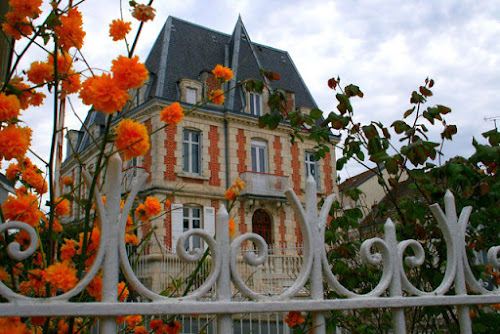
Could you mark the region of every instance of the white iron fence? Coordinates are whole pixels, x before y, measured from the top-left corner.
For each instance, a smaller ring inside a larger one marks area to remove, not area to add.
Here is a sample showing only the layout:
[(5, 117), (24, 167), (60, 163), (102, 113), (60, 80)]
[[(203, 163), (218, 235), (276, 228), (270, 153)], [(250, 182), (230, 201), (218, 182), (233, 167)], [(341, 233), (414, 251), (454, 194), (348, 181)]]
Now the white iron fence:
[[(211, 264), (210, 255), (199, 267), (199, 262), (184, 262), (179, 258), (174, 250), (162, 247), (154, 254), (147, 253), (138, 258), (134, 272), (144, 285), (157, 293), (164, 292), (174, 294), (183, 293), (192, 278), (193, 284), (190, 290), (194, 291), (210, 272)], [(254, 253), (254, 249), (238, 249), (236, 257), (237, 269), (239, 274), (251, 289), (265, 295), (277, 295), (293, 284), (297, 277), (303, 264), (303, 245), (295, 247), (279, 248), (268, 247), (268, 256), (262, 264), (255, 266), (248, 265), (244, 260), (244, 255)], [(307, 296), (309, 292), (306, 285), (300, 295)], [(150, 249), (159, 249), (158, 245), (151, 245)], [(192, 276), (198, 266), (199, 270), (196, 275)]]
[[(127, 215), (139, 190), (148, 175), (142, 175), (139, 180), (132, 188), (124, 207), (120, 209), (121, 160), (117, 154), (110, 159), (105, 187), (107, 198), (105, 207), (100, 194), (96, 193), (94, 198), (101, 221), (101, 241), (95, 262), (75, 288), (61, 295), (44, 299), (31, 298), (17, 294), (0, 282), (0, 295), (8, 301), (0, 304), (0, 317), (11, 316), (99, 316), (101, 333), (117, 333), (116, 317), (133, 314), (143, 315), (158, 314), (216, 314), (217, 333), (231, 333), (233, 329), (233, 315), (266, 312), (312, 311), (313, 333), (325, 333), (325, 311), (373, 308), (389, 308), (392, 313), (393, 329), (395, 333), (406, 333), (404, 309), (417, 306), (437, 306), (444, 305), (458, 308), (459, 320), (462, 333), (472, 333), (468, 305), (500, 303), (500, 294), (485, 289), (472, 273), (465, 251), (465, 233), (471, 209), (465, 207), (458, 216), (453, 197), (449, 191), (445, 197), (445, 212), (436, 203), (431, 209), (441, 228), (447, 247), (446, 269), (443, 280), (434, 291), (420, 291), (407, 278), (403, 265), (403, 260), (410, 268), (422, 265), (425, 254), (421, 244), (415, 240), (396, 240), (395, 225), (389, 220), (385, 223), (384, 238), (372, 238), (363, 242), (359, 255), (367, 263), (381, 266), (383, 273), (378, 285), (369, 293), (360, 295), (348, 289), (339, 282), (329, 264), (323, 242), (329, 210), (333, 201), (333, 195), (327, 198), (318, 214), (317, 206), (316, 185), (311, 176), (306, 183), (306, 205), (305, 210), (292, 190), (286, 193), (289, 203), (297, 214), (304, 241), (303, 250), (303, 262), (296, 278), (288, 288), (276, 295), (270, 296), (253, 289), (239, 271), (238, 256), (241, 245), (251, 242), (255, 245), (257, 251), (244, 253), (243, 262), (255, 266), (263, 265), (268, 257), (268, 249), (265, 240), (257, 234), (247, 233), (230, 241), (227, 210), (221, 206), (217, 215), (216, 231), (217, 239), (202, 230), (194, 229), (183, 234), (177, 242), (177, 255), (186, 262), (195, 262), (201, 259), (202, 251), (187, 253), (182, 246), (187, 238), (201, 237), (211, 249), (210, 271), (196, 289), (184, 297), (172, 298), (161, 295), (146, 287), (135, 274), (128, 259), (124, 238)], [(11, 243), (7, 249), (11, 258), (20, 261), (32, 255), (38, 244), (37, 234), (33, 228), (22, 222), (11, 221), (0, 225), (0, 234), (12, 228), (26, 231), (31, 239), (28, 249), (21, 251), (18, 243)], [(102, 302), (78, 303), (69, 300), (82, 292), (101, 268), (103, 272)], [(118, 287), (120, 267), (122, 272), (135, 291), (146, 301), (139, 303), (118, 303)], [(499, 254), (500, 245), (488, 250), (488, 261), (493, 268), (500, 268)], [(324, 300), (324, 282), (342, 298)], [(299, 297), (307, 283), (310, 282), (310, 298)], [(232, 283), (239, 294), (248, 300), (233, 297)], [(203, 298), (211, 291), (215, 291), (214, 301)], [(415, 255), (404, 257), (405, 251), (409, 247)], [(90, 183), (90, 175), (86, 173), (86, 179)]]

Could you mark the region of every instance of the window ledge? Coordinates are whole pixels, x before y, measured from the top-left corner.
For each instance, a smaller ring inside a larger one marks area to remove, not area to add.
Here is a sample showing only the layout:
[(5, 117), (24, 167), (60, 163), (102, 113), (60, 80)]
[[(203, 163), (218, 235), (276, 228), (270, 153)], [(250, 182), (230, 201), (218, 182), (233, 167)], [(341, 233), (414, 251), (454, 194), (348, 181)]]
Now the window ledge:
[(199, 174), (193, 174), (181, 172), (182, 173), (176, 173), (176, 174), (178, 177), (194, 179), (203, 180), (209, 180), (209, 178), (208, 176), (204, 176)]

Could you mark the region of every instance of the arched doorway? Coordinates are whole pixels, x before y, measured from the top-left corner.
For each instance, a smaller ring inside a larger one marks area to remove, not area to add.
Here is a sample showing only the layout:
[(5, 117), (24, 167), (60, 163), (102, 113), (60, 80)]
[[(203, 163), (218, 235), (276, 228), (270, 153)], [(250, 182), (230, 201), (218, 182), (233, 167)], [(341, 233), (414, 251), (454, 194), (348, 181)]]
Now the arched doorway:
[(271, 245), (273, 241), (272, 236), (271, 219), (268, 213), (261, 209), (259, 209), (254, 212), (252, 219), (252, 232), (258, 234), (263, 237), (267, 244)]

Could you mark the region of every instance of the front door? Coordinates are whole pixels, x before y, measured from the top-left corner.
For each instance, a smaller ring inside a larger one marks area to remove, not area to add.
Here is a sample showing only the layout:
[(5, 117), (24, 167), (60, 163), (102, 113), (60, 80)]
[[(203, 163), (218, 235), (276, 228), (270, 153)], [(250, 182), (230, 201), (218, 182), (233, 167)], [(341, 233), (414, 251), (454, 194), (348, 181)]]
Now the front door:
[(259, 209), (254, 212), (252, 219), (252, 232), (258, 234), (263, 237), (267, 244), (270, 245), (272, 244), (272, 238), (271, 219), (268, 213), (261, 209)]

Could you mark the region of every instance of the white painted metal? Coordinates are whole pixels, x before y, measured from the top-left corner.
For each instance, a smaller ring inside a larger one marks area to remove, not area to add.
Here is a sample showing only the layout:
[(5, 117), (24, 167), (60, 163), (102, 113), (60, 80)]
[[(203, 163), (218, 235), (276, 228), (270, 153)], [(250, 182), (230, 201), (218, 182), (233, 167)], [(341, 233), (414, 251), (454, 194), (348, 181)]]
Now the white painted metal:
[[(269, 262), (269, 250), (263, 238), (253, 233), (244, 234), (230, 242), (228, 234), (228, 216), (225, 208), (221, 207), (217, 216), (216, 227), (217, 240), (204, 230), (194, 229), (180, 235), (176, 243), (178, 258), (194, 264), (202, 258), (204, 250), (196, 249), (188, 253), (182, 245), (187, 238), (198, 237), (208, 244), (211, 261), (205, 281), (184, 297), (171, 298), (161, 295), (144, 285), (134, 272), (128, 258), (124, 237), (127, 215), (139, 190), (147, 177), (145, 173), (136, 179), (121, 212), (119, 204), (121, 173), (121, 161), (117, 155), (111, 158), (106, 183), (107, 205), (103, 205), (99, 191), (94, 197), (101, 224), (101, 242), (95, 261), (84, 277), (74, 289), (56, 297), (40, 299), (21, 296), (0, 282), (0, 294), (8, 301), (0, 304), (0, 316), (96, 316), (102, 318), (101, 333), (116, 333), (115, 317), (132, 314), (216, 314), (218, 333), (230, 333), (233, 325), (232, 315), (247, 313), (260, 313), (299, 311), (313, 312), (314, 333), (325, 333), (323, 311), (369, 308), (390, 308), (394, 315), (394, 333), (405, 333), (404, 308), (446, 305), (459, 308), (461, 333), (472, 333), (468, 311), (469, 305), (500, 303), (500, 293), (486, 290), (472, 274), (465, 251), (465, 232), (471, 208), (464, 208), (458, 218), (452, 194), (448, 191), (445, 197), (445, 212), (436, 204), (431, 209), (441, 228), (447, 247), (447, 266), (443, 280), (434, 291), (421, 291), (410, 283), (403, 268), (403, 260), (410, 268), (422, 265), (425, 255), (422, 246), (415, 240), (397, 241), (394, 224), (389, 220), (385, 223), (384, 238), (374, 238), (364, 241), (361, 247), (360, 256), (366, 263), (383, 266), (383, 273), (379, 283), (372, 291), (362, 296), (342, 286), (330, 268), (323, 242), (329, 211), (335, 196), (328, 196), (318, 216), (316, 188), (313, 178), (307, 179), (306, 206), (305, 211), (296, 195), (290, 189), (286, 195), (298, 218), (304, 241), (302, 260), (300, 266), (297, 276), (287, 289), (275, 295), (269, 295), (246, 283), (248, 279), (240, 270), (242, 261), (251, 266), (262, 266), (264, 272), (278, 272), (276, 262)], [(0, 233), (13, 229), (20, 229), (27, 232), (31, 239), (28, 249), (21, 251), (19, 245), (14, 242), (8, 245), (9, 257), (20, 261), (32, 255), (38, 243), (36, 233), (32, 227), (21, 222), (12, 221), (0, 224)], [(68, 301), (86, 287), (99, 269), (103, 270), (103, 301), (98, 303), (76, 303)], [(118, 264), (128, 281), (145, 302), (137, 303), (117, 303)], [(491, 267), (500, 269), (500, 245), (487, 251)], [(337, 293), (345, 297), (340, 299), (323, 299), (323, 284), (324, 280)], [(205, 297), (215, 285), (218, 299), (214, 300)], [(311, 293), (306, 298), (303, 293), (307, 280), (311, 282)], [(256, 250), (242, 250), (241, 246), (245, 243), (254, 243)], [(231, 282), (238, 293), (249, 300), (234, 297), (231, 288)], [(404, 257), (405, 250), (410, 246), (415, 256)], [(467, 286), (478, 295), (467, 295)], [(453, 285), (455, 294), (447, 294)], [(85, 179), (90, 183), (90, 176), (86, 172)], [(273, 318), (267, 317), (265, 321), (270, 323)], [(172, 270), (166, 264), (165, 271)]]

